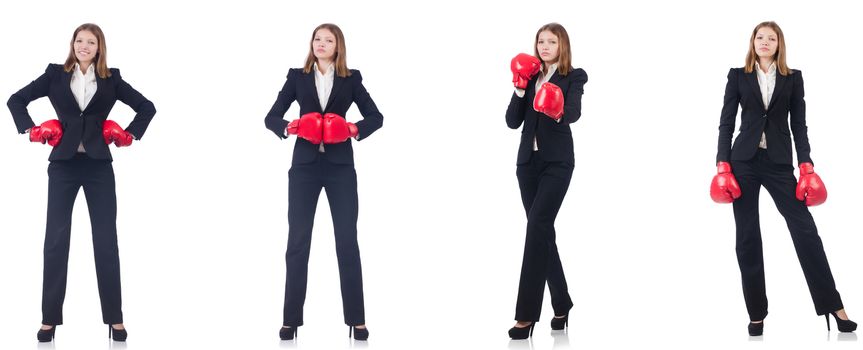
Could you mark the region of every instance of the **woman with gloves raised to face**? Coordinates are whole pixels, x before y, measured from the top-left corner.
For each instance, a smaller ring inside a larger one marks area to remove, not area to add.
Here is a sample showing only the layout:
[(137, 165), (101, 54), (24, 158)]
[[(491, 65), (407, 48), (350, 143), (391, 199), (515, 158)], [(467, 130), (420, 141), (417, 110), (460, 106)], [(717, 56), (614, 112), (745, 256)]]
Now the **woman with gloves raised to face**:
[[(827, 199), (827, 192), (820, 178), (814, 171), (807, 131), (802, 72), (787, 67), (784, 36), (779, 26), (773, 22), (763, 22), (756, 26), (752, 33), (744, 68), (733, 68), (729, 71), (720, 121), (717, 160), (718, 173), (711, 184), (711, 197), (718, 203), (732, 203), (736, 226), (736, 252), (742, 279), (744, 297), (750, 320), (748, 331), (751, 336), (762, 335), (768, 306), (766, 293), (762, 244), (758, 209), (761, 186), (767, 190), (787, 223), (817, 314), (828, 316), (833, 315), (840, 331), (849, 332), (856, 330), (856, 323), (849, 320), (838, 292), (819, 236), (812, 216), (807, 207), (821, 204)], [(792, 162), (792, 134), (800, 172), (799, 180), (795, 178)], [(740, 132), (732, 144), (738, 107), (742, 110)]]
[[(356, 340), (367, 340), (369, 333), (365, 325), (362, 273), (357, 237), (358, 201), (356, 172), (354, 166), (352, 140), (362, 141), (382, 126), (383, 117), (363, 85), (360, 71), (347, 69), (345, 40), (340, 28), (333, 24), (322, 24), (314, 30), (304, 68), (290, 69), (285, 83), (265, 120), (266, 127), (282, 138), (296, 135), (291, 168), (289, 174), (288, 211), (289, 233), (286, 257), (287, 270), (283, 322), (279, 337), (284, 340), (293, 339), (299, 326), (303, 326), (303, 305), (305, 300), (311, 237), (316, 205), (322, 189), (326, 191), (334, 226), (345, 323)], [(345, 120), (346, 112), (355, 102), (363, 118), (355, 124)], [(294, 100), (300, 106), (300, 117), (290, 122), (283, 119), (286, 112)]]
[(517, 176), (527, 219), (526, 237), (515, 314), (516, 325), (509, 330), (511, 339), (524, 339), (530, 336), (540, 314), (545, 285), (549, 286), (554, 314), (551, 323), (551, 329), (564, 329), (568, 324), (569, 311), (573, 305), (568, 290), (556, 244), (554, 223), (570, 183), (574, 165), (573, 141), (570, 126), (581, 117), (581, 100), (587, 75), (583, 69), (571, 67), (571, 52), (568, 34), (562, 25), (552, 23), (543, 26), (537, 31), (533, 55), (519, 54), (510, 62), (515, 89), (506, 112), (506, 124), (513, 129), (522, 127), (521, 140), (517, 157)]

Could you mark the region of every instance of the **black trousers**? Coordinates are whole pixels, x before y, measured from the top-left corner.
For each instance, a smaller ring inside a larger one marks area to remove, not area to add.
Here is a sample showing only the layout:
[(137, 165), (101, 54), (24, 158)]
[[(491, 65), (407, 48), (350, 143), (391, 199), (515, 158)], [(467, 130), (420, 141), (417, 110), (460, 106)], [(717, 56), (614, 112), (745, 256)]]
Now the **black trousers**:
[(516, 308), (515, 319), (519, 321), (539, 321), (546, 281), (548, 283), (555, 315), (566, 315), (573, 304), (568, 292), (566, 281), (555, 241), (554, 223), (571, 180), (573, 169), (572, 162), (545, 162), (537, 152), (533, 152), (531, 158), (527, 164), (517, 166), (517, 174), (523, 203), (527, 216), (527, 231)]
[(107, 324), (122, 323), (120, 276), (116, 223), (117, 208), (113, 168), (110, 160), (94, 160), (83, 154), (79, 154), (69, 160), (52, 161), (48, 168), (49, 179), (47, 221), (44, 249), (42, 310), (43, 314), (42, 323), (48, 325), (59, 325), (63, 323), (62, 309), (65, 297), (73, 206), (79, 189), (83, 187), (89, 210), (97, 278), (102, 312), (103, 322)]
[(287, 273), (286, 280), (283, 326), (303, 326), (303, 308), (306, 292), (310, 246), (315, 212), (321, 189), (325, 189), (333, 221), (343, 306), (344, 322), (348, 325), (359, 325), (365, 323), (361, 264), (357, 236), (358, 201), (356, 172), (353, 165), (333, 164), (322, 158), (310, 164), (293, 165), (289, 172), (288, 218), (289, 224), (289, 235), (286, 256)]
[(821, 315), (844, 308), (840, 296), (836, 289), (833, 277), (814, 221), (804, 202), (797, 200), (795, 196), (797, 181), (793, 174), (794, 166), (787, 164), (773, 163), (769, 158), (766, 150), (759, 149), (755, 157), (748, 161), (732, 161), (732, 170), (741, 188), (742, 194), (733, 204), (736, 227), (736, 252), (741, 273), (744, 297), (748, 313), (752, 321), (762, 320), (766, 317), (768, 305), (766, 294), (761, 234), (759, 222), (758, 201), (761, 185), (765, 187), (773, 199), (777, 208), (786, 221), (793, 243), (813, 300), (817, 314)]

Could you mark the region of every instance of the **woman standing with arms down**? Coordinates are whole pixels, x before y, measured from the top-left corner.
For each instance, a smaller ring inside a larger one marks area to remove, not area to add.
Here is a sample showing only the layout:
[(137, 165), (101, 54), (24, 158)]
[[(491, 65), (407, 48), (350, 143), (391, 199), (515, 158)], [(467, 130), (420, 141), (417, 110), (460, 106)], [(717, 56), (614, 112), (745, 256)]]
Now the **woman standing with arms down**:
[[(304, 67), (290, 70), (285, 83), (265, 120), (266, 127), (281, 138), (296, 135), (291, 168), (289, 172), (288, 214), (289, 232), (286, 259), (287, 266), (283, 326), (279, 333), (282, 340), (293, 339), (299, 326), (303, 326), (303, 307), (306, 291), (310, 245), (314, 215), (321, 189), (325, 189), (333, 220), (345, 323), (349, 326), (349, 334), (358, 340), (366, 340), (369, 334), (365, 321), (361, 265), (357, 237), (358, 200), (356, 172), (354, 166), (351, 138), (361, 141), (382, 126), (383, 117), (362, 84), (362, 76), (358, 70), (348, 70), (346, 63), (346, 48), (343, 33), (335, 24), (322, 24), (313, 31), (308, 54)], [(294, 100), (299, 103), (301, 118), (289, 122), (282, 118)], [(346, 121), (344, 116), (354, 102), (364, 119), (355, 124)]]
[[(821, 204), (826, 200), (827, 192), (820, 178), (814, 171), (807, 132), (802, 72), (787, 67), (784, 36), (779, 26), (773, 22), (763, 22), (756, 26), (752, 33), (744, 68), (733, 68), (729, 71), (719, 129), (717, 164), (718, 173), (711, 184), (711, 197), (718, 203), (732, 203), (736, 226), (736, 252), (741, 273), (744, 297), (750, 320), (748, 331), (751, 336), (762, 335), (767, 309), (767, 304), (761, 235), (759, 224), (758, 204), (761, 187), (765, 187), (786, 221), (818, 315), (825, 315), (829, 331), (829, 315), (833, 315), (841, 332), (853, 332), (857, 324), (849, 320), (838, 292), (814, 221), (807, 207)], [(792, 133), (799, 163), (800, 175), (799, 182), (794, 176), (792, 162)], [(739, 105), (741, 109), (741, 124), (739, 136), (731, 144)]]
[[(29, 133), (30, 141), (50, 144), (53, 148), (49, 158), (48, 208), (44, 252), (42, 308), (42, 326), (36, 336), (41, 343), (53, 340), (56, 326), (63, 324), (62, 310), (65, 294), (73, 205), (79, 189), (83, 187), (88, 206), (92, 229), (94, 253), (103, 320), (109, 327), (109, 336), (118, 341), (125, 341), (127, 336), (121, 309), (120, 272), (116, 225), (117, 207), (112, 158), (108, 145), (113, 142), (117, 147), (130, 146), (133, 139), (141, 139), (156, 111), (153, 104), (121, 78), (119, 70), (107, 66), (107, 53), (104, 34), (97, 25), (88, 23), (80, 26), (74, 31), (65, 65), (49, 64), (44, 74), (11, 96), (7, 103), (19, 133)], [(47, 95), (58, 117), (36, 126), (27, 110), (29, 102)], [(137, 114), (125, 130), (112, 120), (106, 120), (117, 100), (129, 105)]]
[(519, 54), (511, 61), (515, 89), (506, 113), (506, 124), (514, 130), (522, 125), (522, 135), (517, 158), (517, 174), (522, 200), (527, 216), (527, 231), (515, 315), (516, 325), (508, 331), (511, 339), (525, 339), (532, 335), (532, 330), (539, 319), (545, 285), (548, 283), (555, 315), (551, 322), (551, 328), (557, 330), (564, 329), (568, 323), (569, 311), (573, 305), (569, 294), (555, 240), (554, 222), (570, 183), (574, 165), (573, 141), (570, 126), (581, 117), (581, 100), (587, 77), (585, 70), (572, 68), (569, 37), (564, 27), (554, 22), (541, 27), (536, 34), (534, 55)]

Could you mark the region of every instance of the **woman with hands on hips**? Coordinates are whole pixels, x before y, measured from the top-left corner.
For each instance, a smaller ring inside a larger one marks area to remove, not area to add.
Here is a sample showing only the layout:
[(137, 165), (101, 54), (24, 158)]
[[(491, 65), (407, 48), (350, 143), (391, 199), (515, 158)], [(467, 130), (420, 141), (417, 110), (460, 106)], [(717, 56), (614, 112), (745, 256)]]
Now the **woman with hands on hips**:
[(581, 100), (587, 75), (583, 69), (571, 67), (571, 48), (567, 32), (561, 24), (551, 23), (541, 27), (536, 34), (534, 55), (518, 54), (511, 62), (515, 91), (506, 112), (506, 124), (513, 129), (523, 127), (517, 159), (517, 175), (523, 203), (527, 217), (526, 238), (515, 315), (516, 325), (508, 331), (511, 339), (525, 339), (532, 335), (533, 328), (539, 319), (545, 286), (548, 282), (554, 313), (550, 327), (555, 330), (564, 329), (568, 324), (569, 310), (574, 306), (570, 297), (555, 240), (554, 222), (569, 186), (574, 166), (573, 142), (570, 125), (581, 117)]
[[(288, 215), (289, 229), (286, 256), (286, 280), (283, 325), (279, 333), (281, 340), (294, 339), (298, 327), (303, 325), (303, 307), (306, 291), (311, 234), (317, 202), (322, 188), (326, 191), (334, 226), (345, 324), (349, 326), (349, 335), (358, 340), (366, 340), (369, 334), (365, 321), (361, 264), (357, 239), (358, 198), (351, 138), (361, 141), (382, 126), (383, 117), (363, 85), (360, 71), (347, 69), (345, 38), (339, 27), (333, 24), (322, 24), (313, 31), (308, 54), (304, 67), (290, 70), (285, 83), (265, 120), (266, 127), (281, 138), (296, 135), (291, 168), (289, 172)], [(289, 122), (282, 118), (294, 100), (299, 104), (301, 118)], [(344, 115), (355, 102), (363, 118), (355, 124), (346, 121)]]
[[(36, 336), (41, 343), (53, 340), (57, 326), (63, 324), (62, 310), (65, 294), (73, 205), (79, 189), (83, 187), (88, 206), (92, 229), (94, 253), (103, 320), (109, 327), (109, 336), (118, 341), (125, 341), (127, 334), (123, 324), (116, 222), (117, 210), (115, 183), (109, 144), (114, 143), (116, 147), (130, 146), (133, 139), (141, 139), (156, 111), (153, 104), (121, 78), (119, 70), (107, 66), (107, 53), (104, 34), (96, 24), (80, 25), (73, 33), (68, 56), (64, 65), (49, 64), (44, 73), (35, 80), (11, 96), (7, 103), (19, 133), (29, 133), (30, 141), (46, 143), (53, 148), (49, 157), (48, 205), (44, 251), (42, 309), (42, 326)], [(31, 102), (47, 95), (58, 117), (35, 125), (26, 107)], [(129, 105), (137, 114), (125, 130), (112, 120), (106, 120), (117, 100)]]
[[(766, 189), (786, 221), (818, 315), (826, 315), (828, 331), (830, 327), (829, 316), (833, 314), (840, 332), (853, 332), (857, 324), (849, 320), (838, 292), (814, 220), (807, 207), (821, 204), (827, 199), (827, 192), (821, 179), (814, 171), (807, 131), (803, 80), (801, 71), (788, 68), (786, 61), (786, 50), (783, 32), (775, 22), (762, 22), (753, 29), (744, 68), (730, 69), (720, 120), (717, 160), (717, 174), (711, 183), (711, 198), (718, 203), (732, 203), (736, 226), (736, 252), (742, 279), (744, 299), (750, 319), (747, 330), (751, 336), (762, 336), (768, 306), (765, 288), (765, 276), (758, 208), (761, 186)], [(799, 180), (794, 178), (792, 160), (792, 134), (799, 164)], [(740, 132), (732, 144), (738, 105), (742, 111)]]

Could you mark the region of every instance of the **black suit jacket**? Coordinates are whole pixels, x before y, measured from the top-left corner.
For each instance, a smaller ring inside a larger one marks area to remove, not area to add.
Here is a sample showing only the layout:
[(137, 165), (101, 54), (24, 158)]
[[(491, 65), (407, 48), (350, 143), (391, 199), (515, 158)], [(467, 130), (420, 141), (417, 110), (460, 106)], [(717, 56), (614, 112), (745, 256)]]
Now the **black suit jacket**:
[[(271, 109), (265, 118), (265, 126), (281, 138), (285, 138), (285, 130), (289, 122), (283, 117), (295, 99), (300, 107), (300, 115), (313, 112), (326, 113), (335, 113), (344, 117), (352, 103), (356, 103), (363, 119), (357, 122), (358, 134), (357, 141), (364, 139), (382, 126), (383, 117), (368, 93), (362, 84), (362, 78), (359, 70), (350, 70), (352, 74), (344, 78), (335, 75), (331, 93), (326, 106), (321, 107), (315, 83), (315, 76), (313, 71), (307, 74), (300, 68), (290, 69), (284, 85)], [(325, 152), (320, 154), (318, 146), (302, 138), (297, 138), (293, 153), (292, 164), (304, 164), (312, 162), (320, 156), (333, 163), (340, 164), (353, 164), (352, 139), (342, 143), (325, 145)]]
[(547, 116), (533, 109), (533, 101), (536, 93), (535, 85), (539, 75), (534, 76), (529, 82), (523, 98), (518, 97), (514, 92), (506, 112), (506, 121), (508, 126), (513, 129), (517, 128), (523, 123), (521, 142), (518, 150), (517, 165), (525, 164), (529, 161), (533, 148), (533, 142), (535, 136), (539, 151), (544, 159), (548, 161), (562, 161), (574, 163), (573, 143), (570, 124), (578, 120), (581, 114), (581, 100), (583, 93), (583, 87), (588, 79), (586, 72), (580, 68), (576, 69), (570, 68), (569, 75), (563, 76), (555, 71), (549, 82), (561, 87), (564, 97), (564, 113), (559, 123)]
[[(768, 107), (764, 108), (756, 71), (746, 74), (743, 68), (733, 68), (729, 71), (723, 106), (720, 119), (717, 162), (742, 161), (752, 159), (755, 155), (763, 132), (766, 136), (768, 157), (774, 162), (781, 164), (792, 164), (791, 133), (793, 133), (799, 163), (811, 162), (805, 114), (804, 88), (802, 74), (799, 70), (791, 70), (787, 76), (783, 76), (777, 71), (775, 88)], [(740, 131), (732, 146), (731, 140), (734, 131), (738, 105), (742, 108)], [(790, 131), (789, 128), (789, 112), (790, 114)]]
[(19, 133), (23, 133), (35, 125), (27, 109), (29, 102), (47, 95), (63, 128), (63, 135), (60, 142), (52, 151), (49, 157), (50, 161), (70, 159), (77, 153), (78, 147), (82, 142), (88, 156), (95, 159), (112, 159), (110, 151), (102, 136), (102, 127), (116, 101), (119, 100), (128, 105), (136, 112), (136, 116), (125, 130), (133, 135), (138, 139), (142, 138), (147, 127), (156, 112), (154, 105), (122, 79), (118, 69), (110, 68), (111, 76), (105, 79), (96, 76), (97, 90), (89, 103), (82, 112), (71, 90), (70, 83), (73, 72), (65, 72), (62, 65), (49, 64), (44, 74), (11, 96), (7, 103)]

